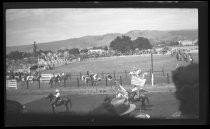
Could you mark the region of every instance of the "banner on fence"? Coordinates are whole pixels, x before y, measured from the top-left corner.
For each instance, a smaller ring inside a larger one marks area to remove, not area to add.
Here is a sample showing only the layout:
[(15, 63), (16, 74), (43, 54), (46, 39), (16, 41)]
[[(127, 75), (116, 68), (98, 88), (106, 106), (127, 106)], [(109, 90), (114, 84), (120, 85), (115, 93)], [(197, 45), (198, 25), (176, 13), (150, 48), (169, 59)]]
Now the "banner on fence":
[(6, 80), (6, 87), (13, 87), (17, 89), (17, 80), (13, 79), (11, 80)]
[(41, 74), (40, 81), (49, 82), (50, 80), (53, 76), (53, 74)]
[(144, 85), (146, 81), (146, 79), (142, 79), (135, 76), (131, 76), (131, 84), (134, 85), (138, 86), (139, 87), (144, 87)]

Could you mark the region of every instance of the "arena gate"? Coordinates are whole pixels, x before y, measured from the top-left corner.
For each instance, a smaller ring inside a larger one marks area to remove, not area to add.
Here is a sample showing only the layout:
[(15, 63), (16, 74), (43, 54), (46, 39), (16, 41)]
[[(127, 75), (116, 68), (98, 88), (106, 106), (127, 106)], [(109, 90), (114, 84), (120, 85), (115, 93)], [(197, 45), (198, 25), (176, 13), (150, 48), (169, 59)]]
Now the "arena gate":
[(40, 80), (41, 82), (45, 82), (49, 83), (50, 80), (53, 76), (53, 74), (41, 74)]
[(9, 87), (13, 87), (17, 89), (17, 80), (13, 79), (11, 80), (6, 80), (6, 87), (8, 88)]

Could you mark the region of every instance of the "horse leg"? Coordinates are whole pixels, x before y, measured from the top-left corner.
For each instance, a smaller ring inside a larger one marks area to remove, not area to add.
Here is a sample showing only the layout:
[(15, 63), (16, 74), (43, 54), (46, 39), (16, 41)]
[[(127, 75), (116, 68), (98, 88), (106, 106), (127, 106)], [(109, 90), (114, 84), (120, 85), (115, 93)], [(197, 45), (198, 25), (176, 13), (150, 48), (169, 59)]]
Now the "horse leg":
[(146, 97), (147, 103), (150, 104), (149, 99), (150, 98)]

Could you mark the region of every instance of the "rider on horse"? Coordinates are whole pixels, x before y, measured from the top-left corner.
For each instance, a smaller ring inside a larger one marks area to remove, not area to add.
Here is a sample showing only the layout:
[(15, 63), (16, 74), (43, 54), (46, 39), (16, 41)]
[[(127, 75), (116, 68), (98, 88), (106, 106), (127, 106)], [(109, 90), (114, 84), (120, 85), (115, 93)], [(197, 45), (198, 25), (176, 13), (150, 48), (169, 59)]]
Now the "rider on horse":
[(96, 80), (97, 78), (97, 74), (90, 71), (89, 73), (88, 71), (88, 75), (92, 80)]
[[(141, 69), (137, 69), (136, 67), (133, 67), (133, 72), (132, 76), (135, 76), (141, 79), (144, 79), (142, 74)], [(138, 85), (133, 85), (133, 90), (132, 88), (131, 92), (136, 92), (137, 94), (138, 97), (139, 95), (139, 91), (142, 90), (143, 90), (143, 88), (136, 86)]]
[(141, 70), (136, 68), (137, 67), (133, 67), (133, 75), (137, 77), (141, 77), (140, 74), (141, 74)]
[(116, 81), (114, 82), (118, 85), (115, 87), (116, 94), (116, 98), (120, 98), (123, 97), (127, 99), (128, 99), (128, 92)]
[(54, 103), (55, 105), (59, 99), (60, 101), (60, 90), (58, 89), (56, 89), (55, 92), (57, 94), (53, 95), (55, 96), (55, 100), (52, 102), (55, 107)]

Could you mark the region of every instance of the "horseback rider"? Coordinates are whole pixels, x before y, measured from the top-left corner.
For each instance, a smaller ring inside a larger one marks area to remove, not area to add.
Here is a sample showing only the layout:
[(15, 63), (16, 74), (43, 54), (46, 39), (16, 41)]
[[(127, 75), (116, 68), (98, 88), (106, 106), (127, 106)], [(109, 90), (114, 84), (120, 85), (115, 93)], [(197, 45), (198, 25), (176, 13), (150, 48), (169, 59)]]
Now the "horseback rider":
[(91, 70), (89, 73), (88, 71), (89, 77), (93, 80), (95, 80), (97, 78), (97, 74), (92, 72)]
[(120, 98), (123, 97), (127, 99), (128, 99), (128, 92), (120, 85), (122, 84), (120, 84), (116, 81), (114, 82), (118, 85), (115, 87), (116, 94), (116, 98)]
[(142, 77), (141, 74), (141, 72), (142, 74), (141, 69), (137, 69), (136, 67), (133, 67), (133, 72), (135, 76), (141, 78)]
[(52, 102), (55, 107), (54, 103), (55, 105), (59, 99), (60, 101), (60, 90), (58, 89), (55, 90), (55, 94), (54, 97), (55, 95), (55, 100)]
[(51, 78), (49, 82), (49, 86), (50, 84), (52, 87), (53, 84), (54, 76), (52, 77)]
[[(133, 72), (134, 74), (133, 75), (141, 79), (144, 79), (143, 76), (141, 69), (137, 69), (136, 67), (133, 67)], [(137, 86), (138, 85), (133, 85), (133, 89), (132, 87), (131, 92), (136, 92), (137, 97), (138, 96), (142, 94), (139, 94), (139, 90), (140, 91), (144, 89)]]

